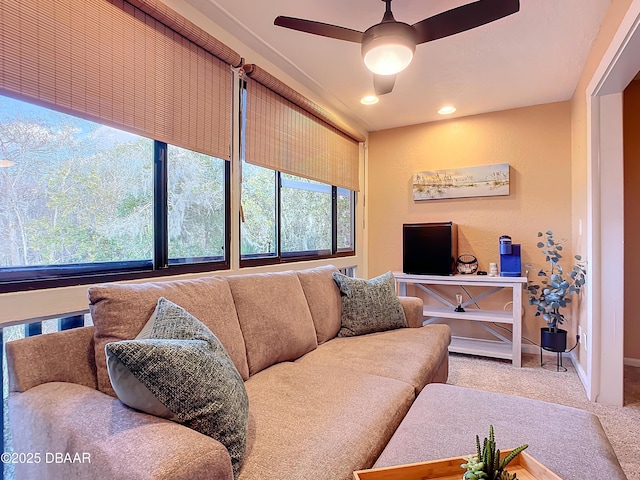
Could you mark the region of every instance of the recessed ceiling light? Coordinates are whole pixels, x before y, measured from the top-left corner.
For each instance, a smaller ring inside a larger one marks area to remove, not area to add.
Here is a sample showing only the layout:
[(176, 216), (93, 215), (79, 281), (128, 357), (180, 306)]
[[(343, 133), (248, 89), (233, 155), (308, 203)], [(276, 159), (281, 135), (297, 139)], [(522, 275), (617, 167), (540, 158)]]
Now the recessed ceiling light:
[(442, 115), (446, 115), (454, 113), (456, 110), (456, 108), (452, 106), (442, 106), (438, 111), (438, 113)]
[(364, 105), (371, 105), (375, 104), (379, 102), (379, 98), (377, 96), (373, 95), (368, 95), (364, 97), (359, 101)]

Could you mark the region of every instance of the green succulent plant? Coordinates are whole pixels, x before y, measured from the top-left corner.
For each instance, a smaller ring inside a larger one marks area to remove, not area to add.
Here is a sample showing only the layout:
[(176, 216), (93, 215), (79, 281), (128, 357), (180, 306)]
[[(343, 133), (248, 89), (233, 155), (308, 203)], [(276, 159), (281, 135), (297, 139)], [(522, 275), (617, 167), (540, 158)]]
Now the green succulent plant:
[(514, 449), (506, 456), (501, 461), (500, 456), (500, 450), (496, 448), (494, 429), (493, 425), (490, 425), (489, 438), (485, 438), (481, 445), (479, 437), (477, 434), (476, 439), (477, 454), (466, 457), (467, 462), (462, 464), (461, 467), (467, 470), (462, 477), (466, 480), (517, 480), (516, 474), (511, 474), (506, 470), (506, 466), (524, 450), (528, 447), (527, 443)]
[(539, 241), (537, 245), (549, 265), (549, 269), (540, 269), (537, 274), (537, 280), (530, 280), (526, 287), (529, 297), (529, 304), (536, 306), (536, 316), (542, 316), (551, 332), (556, 332), (559, 325), (564, 322), (564, 316), (561, 312), (571, 301), (571, 295), (579, 294), (586, 281), (586, 270), (580, 255), (575, 255), (576, 262), (566, 274), (561, 264), (563, 248), (562, 243), (554, 239), (553, 232), (550, 230), (544, 233), (538, 231), (538, 237), (545, 237), (544, 241)]

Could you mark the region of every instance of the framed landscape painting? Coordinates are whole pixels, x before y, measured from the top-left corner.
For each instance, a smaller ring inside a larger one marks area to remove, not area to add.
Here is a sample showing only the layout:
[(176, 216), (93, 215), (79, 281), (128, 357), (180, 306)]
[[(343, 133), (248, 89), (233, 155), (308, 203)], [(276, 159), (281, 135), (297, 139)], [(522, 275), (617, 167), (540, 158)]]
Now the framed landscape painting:
[(509, 195), (509, 163), (491, 165), (418, 172), (413, 174), (413, 200), (427, 200), (472, 197)]

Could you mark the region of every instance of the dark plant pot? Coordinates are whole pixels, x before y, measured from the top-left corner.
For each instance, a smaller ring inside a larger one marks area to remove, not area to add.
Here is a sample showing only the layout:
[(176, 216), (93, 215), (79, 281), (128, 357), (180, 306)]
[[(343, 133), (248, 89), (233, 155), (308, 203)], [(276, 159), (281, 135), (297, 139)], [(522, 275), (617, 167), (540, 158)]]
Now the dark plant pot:
[(547, 327), (541, 327), (541, 347), (546, 350), (556, 352), (562, 352), (566, 351), (567, 339), (567, 331), (562, 329), (558, 329), (554, 332)]

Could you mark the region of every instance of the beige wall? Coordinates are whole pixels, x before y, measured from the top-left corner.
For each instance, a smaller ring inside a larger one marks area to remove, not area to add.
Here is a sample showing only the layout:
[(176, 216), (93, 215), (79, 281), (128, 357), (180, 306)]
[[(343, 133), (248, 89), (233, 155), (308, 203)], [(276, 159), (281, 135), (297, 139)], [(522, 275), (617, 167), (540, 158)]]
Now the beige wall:
[[(452, 221), (458, 225), (458, 253), (472, 253), (478, 258), (481, 269), (488, 270), (488, 262), (498, 262), (498, 237), (503, 234), (511, 235), (514, 243), (522, 243), (523, 264), (531, 263), (540, 267), (542, 258), (536, 247), (538, 230), (552, 229), (560, 239), (571, 240), (571, 113), (569, 101), (491, 113), (370, 133), (368, 168), (368, 275), (374, 276), (389, 270), (402, 270), (402, 223)], [(510, 196), (413, 201), (412, 196), (412, 174), (419, 171), (493, 164), (510, 163)], [(524, 335), (538, 341), (540, 323), (528, 306), (523, 326)]]
[(637, 220), (637, 213), (640, 209), (640, 154), (640, 91), (640, 80), (635, 80), (625, 90), (623, 96), (624, 161), (624, 204), (625, 212), (624, 235), (625, 246), (624, 309), (624, 327), (625, 333), (624, 354), (625, 358), (640, 359), (640, 345), (637, 341), (640, 337), (640, 313), (637, 300), (640, 296), (640, 280), (638, 276), (640, 269), (640, 256), (638, 249), (640, 242), (640, 224)]
[[(589, 54), (571, 102), (571, 150), (572, 190), (573, 246), (576, 251), (586, 252), (587, 240), (585, 235), (588, 225), (588, 189), (587, 166), (588, 162), (587, 141), (587, 89), (615, 34), (623, 18), (633, 0), (612, 0)], [(589, 334), (586, 308), (583, 308), (573, 316), (585, 332)], [(587, 356), (582, 344), (574, 352), (583, 371), (587, 373)], [(583, 235), (579, 235), (578, 224), (581, 219)], [(582, 299), (589, 294), (589, 284)]]

